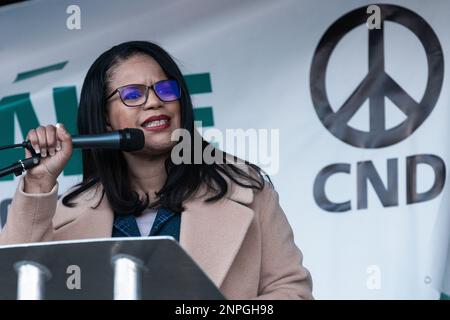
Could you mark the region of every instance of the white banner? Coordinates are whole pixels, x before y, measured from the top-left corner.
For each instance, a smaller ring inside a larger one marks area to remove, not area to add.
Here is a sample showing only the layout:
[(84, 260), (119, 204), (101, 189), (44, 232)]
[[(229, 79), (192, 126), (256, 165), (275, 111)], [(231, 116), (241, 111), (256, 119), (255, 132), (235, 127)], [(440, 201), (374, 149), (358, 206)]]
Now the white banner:
[[(304, 263), (312, 272), (315, 298), (412, 299), (437, 299), (442, 292), (450, 293), (449, 265), (450, 213), (447, 167), (450, 160), (449, 128), (449, 92), (445, 60), (450, 49), (449, 0), (422, 1), (418, 0), (392, 1), (370, 7), (370, 1), (306, 0), (242, 0), (216, 1), (204, 0), (62, 1), (50, 0), (26, 2), (0, 8), (0, 60), (3, 64), (0, 79), (0, 146), (24, 140), (24, 136), (33, 126), (63, 122), (74, 133), (77, 106), (82, 82), (86, 72), (97, 56), (114, 45), (128, 40), (149, 40), (161, 45), (176, 58), (188, 82), (196, 109), (196, 118), (203, 121), (204, 135), (208, 129), (272, 129), (279, 133), (279, 144), (273, 144), (269, 158), (258, 148), (251, 150), (247, 155), (238, 150), (229, 150), (226, 140), (217, 143), (226, 150), (260, 165), (270, 172), (284, 209), (294, 230), (296, 242), (305, 255)], [(0, 181), (0, 220), (4, 225), (7, 207), (16, 187), (16, 179)], [(76, 155), (59, 180), (62, 192), (80, 179), (80, 164)], [(23, 157), (22, 151), (1, 151), (1, 168)]]

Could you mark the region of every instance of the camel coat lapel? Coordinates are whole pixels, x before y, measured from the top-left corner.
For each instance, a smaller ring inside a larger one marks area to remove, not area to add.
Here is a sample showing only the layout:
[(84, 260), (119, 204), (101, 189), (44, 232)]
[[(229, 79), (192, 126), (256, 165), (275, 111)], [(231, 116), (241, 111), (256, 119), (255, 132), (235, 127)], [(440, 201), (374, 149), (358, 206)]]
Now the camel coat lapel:
[(216, 285), (220, 287), (237, 253), (240, 248), (254, 215), (254, 211), (245, 205), (251, 203), (253, 199), (253, 190), (244, 188), (238, 186), (231, 192), (230, 197), (223, 198), (217, 202), (209, 203), (205, 203), (203, 198), (187, 202), (185, 205), (186, 210), (182, 213), (180, 236), (180, 244), (209, 276)]

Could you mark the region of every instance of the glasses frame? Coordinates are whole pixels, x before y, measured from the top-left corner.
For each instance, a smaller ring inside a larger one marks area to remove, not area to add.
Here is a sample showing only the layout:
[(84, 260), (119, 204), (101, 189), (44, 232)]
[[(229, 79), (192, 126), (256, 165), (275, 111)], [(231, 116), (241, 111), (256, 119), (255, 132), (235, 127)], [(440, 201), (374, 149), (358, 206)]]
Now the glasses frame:
[[(119, 96), (121, 100), (124, 105), (130, 108), (134, 108), (141, 107), (147, 103), (150, 89), (152, 90), (161, 102), (171, 102), (175, 101), (180, 100), (181, 96), (181, 88), (177, 80), (175, 79), (166, 79), (157, 82), (150, 86), (148, 86), (144, 84), (129, 84), (119, 87), (112, 92), (106, 99), (106, 101), (110, 100), (116, 93), (119, 93)], [(131, 106), (126, 103), (122, 97), (121, 90), (129, 86), (139, 86), (144, 87), (146, 88), (145, 93), (145, 99), (143, 103), (139, 105)], [(177, 99), (166, 101), (162, 99), (161, 98), (155, 90), (155, 86), (162, 82), (166, 82), (167, 81), (175, 81), (177, 85), (179, 90), (178, 95), (179, 96)]]

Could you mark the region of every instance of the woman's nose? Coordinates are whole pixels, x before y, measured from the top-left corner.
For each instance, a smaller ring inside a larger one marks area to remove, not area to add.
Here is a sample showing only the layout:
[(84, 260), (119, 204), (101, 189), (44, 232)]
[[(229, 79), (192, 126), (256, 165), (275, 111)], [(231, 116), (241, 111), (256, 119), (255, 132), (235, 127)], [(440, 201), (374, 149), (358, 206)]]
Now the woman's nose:
[(154, 91), (150, 89), (149, 91), (147, 100), (143, 107), (144, 110), (158, 108), (162, 106), (162, 102), (161, 101), (156, 95)]

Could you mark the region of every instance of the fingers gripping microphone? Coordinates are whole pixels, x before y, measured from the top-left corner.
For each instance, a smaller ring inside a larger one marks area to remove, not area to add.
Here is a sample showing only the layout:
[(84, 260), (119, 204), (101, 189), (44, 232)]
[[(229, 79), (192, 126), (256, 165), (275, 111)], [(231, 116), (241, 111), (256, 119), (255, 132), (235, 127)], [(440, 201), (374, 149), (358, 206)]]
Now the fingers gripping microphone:
[(122, 130), (106, 133), (89, 135), (85, 135), (73, 136), (72, 138), (73, 148), (90, 149), (116, 149), (124, 151), (136, 151), (141, 149), (144, 147), (145, 141), (144, 133), (139, 129), (126, 128)]

